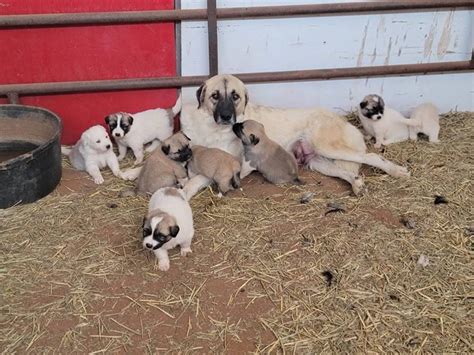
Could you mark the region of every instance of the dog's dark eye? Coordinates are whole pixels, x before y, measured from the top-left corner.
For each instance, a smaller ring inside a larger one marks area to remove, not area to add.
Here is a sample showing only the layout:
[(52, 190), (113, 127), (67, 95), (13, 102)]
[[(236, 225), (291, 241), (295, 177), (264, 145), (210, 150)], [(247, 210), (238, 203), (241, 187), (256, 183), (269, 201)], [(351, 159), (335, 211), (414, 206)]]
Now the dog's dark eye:
[(219, 92), (214, 92), (216, 93), (213, 93), (211, 97), (215, 100), (218, 100), (220, 95), (219, 96)]
[(240, 99), (240, 96), (236, 93), (232, 93), (232, 98), (235, 102), (236, 101)]
[(151, 234), (152, 232), (153, 231), (149, 228), (144, 228), (143, 231), (143, 237), (145, 237)]
[(100, 143), (102, 141), (98, 140), (97, 139), (96, 143)]

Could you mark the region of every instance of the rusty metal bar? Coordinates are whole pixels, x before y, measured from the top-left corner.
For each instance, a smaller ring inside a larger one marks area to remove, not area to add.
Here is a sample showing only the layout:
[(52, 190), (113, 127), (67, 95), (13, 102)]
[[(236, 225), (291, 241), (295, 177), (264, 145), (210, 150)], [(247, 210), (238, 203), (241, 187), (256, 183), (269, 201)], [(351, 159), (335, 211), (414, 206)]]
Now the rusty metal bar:
[(20, 104), (20, 101), (18, 93), (14, 92), (10, 92), (6, 94), (8, 99), (8, 102), (11, 104)]
[[(474, 0), (401, 0), (397, 1), (361, 2), (299, 5), (227, 8), (216, 9), (216, 19), (258, 18), (267, 17), (305, 16), (352, 14), (394, 11), (411, 11), (448, 8), (474, 8)], [(0, 16), (0, 27), (66, 26), (71, 25), (100, 25), (134, 23), (165, 22), (191, 20), (207, 20), (207, 9), (180, 9), (178, 10), (141, 11), (98, 13), (41, 14), (33, 15), (16, 15)]]
[[(365, 77), (388, 76), (421, 75), (429, 73), (458, 72), (474, 71), (474, 62), (469, 60), (464, 61), (418, 64), (359, 67), (309, 70), (272, 72), (234, 74), (245, 82), (250, 83), (307, 80), (321, 80)], [(201, 85), (209, 76), (187, 76), (183, 77), (176, 77), (133, 79), (67, 82), (0, 85), (0, 95), (6, 95), (13, 92), (20, 95), (50, 94), (107, 91), (146, 89), (150, 89)]]
[(216, 0), (207, 0), (208, 39), (209, 59), (209, 75), (213, 76), (218, 74), (218, 52), (217, 29), (217, 15)]

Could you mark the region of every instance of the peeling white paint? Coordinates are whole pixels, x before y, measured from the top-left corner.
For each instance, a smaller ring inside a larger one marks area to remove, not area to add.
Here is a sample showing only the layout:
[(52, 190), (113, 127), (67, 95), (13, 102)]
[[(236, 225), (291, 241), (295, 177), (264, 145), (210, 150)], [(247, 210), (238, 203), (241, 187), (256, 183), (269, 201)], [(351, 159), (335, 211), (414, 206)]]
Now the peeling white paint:
[(388, 46), (387, 50), (387, 54), (384, 62), (384, 65), (388, 65), (390, 60), (391, 51), (392, 47), (392, 37), (390, 37)]
[(454, 11), (451, 11), (447, 17), (444, 25), (442, 34), (440, 38), (437, 50), (438, 58), (441, 59), (446, 55), (450, 42), (451, 37), (452, 25)]
[(368, 28), (370, 21), (369, 19), (365, 27), (363, 36), (360, 49), (359, 52), (357, 61), (357, 65), (358, 67), (362, 65), (364, 53), (365, 46), (368, 30)]

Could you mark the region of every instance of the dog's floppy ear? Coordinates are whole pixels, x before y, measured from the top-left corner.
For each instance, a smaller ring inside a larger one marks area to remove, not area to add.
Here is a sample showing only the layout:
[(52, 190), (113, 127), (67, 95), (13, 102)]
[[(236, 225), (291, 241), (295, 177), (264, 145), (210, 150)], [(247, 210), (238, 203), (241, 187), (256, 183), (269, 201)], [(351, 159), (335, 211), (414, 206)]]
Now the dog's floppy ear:
[(134, 121), (134, 119), (132, 115), (128, 115), (129, 119), (128, 117), (129, 125), (132, 125)]
[(250, 141), (253, 145), (257, 145), (259, 143), (260, 139), (253, 134), (250, 134), (249, 139), (250, 137)]
[(203, 102), (205, 96), (206, 88), (206, 86), (204, 82), (198, 89), (196, 92), (196, 96), (198, 101), (198, 110)]
[(363, 109), (368, 105), (368, 101), (364, 100), (365, 101), (360, 102), (360, 108)]
[(170, 234), (173, 238), (176, 237), (179, 232), (180, 229), (179, 226), (175, 225), (175, 226), (170, 227)]
[(109, 125), (110, 121), (110, 115), (109, 115), (104, 118), (106, 119), (104, 119), (106, 124)]
[(170, 145), (165, 145), (167, 146), (162, 146), (161, 148), (162, 152), (166, 155), (168, 155), (170, 151)]
[(379, 106), (383, 109), (385, 106), (384, 99), (383, 101), (382, 97), (379, 97)]

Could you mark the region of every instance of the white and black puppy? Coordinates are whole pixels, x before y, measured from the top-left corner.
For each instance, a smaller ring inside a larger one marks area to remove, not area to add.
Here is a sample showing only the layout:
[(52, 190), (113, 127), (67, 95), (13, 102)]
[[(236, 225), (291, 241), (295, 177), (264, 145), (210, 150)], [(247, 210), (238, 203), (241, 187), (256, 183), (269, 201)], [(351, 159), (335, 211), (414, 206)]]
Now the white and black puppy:
[(439, 119), (436, 107), (431, 104), (425, 104), (421, 105), (415, 110), (410, 119), (408, 119), (399, 112), (385, 105), (384, 100), (378, 95), (367, 95), (360, 103), (358, 109), (358, 115), (366, 133), (370, 136), (375, 138), (376, 141), (374, 147), (379, 148), (383, 145), (404, 141), (409, 139), (416, 140), (418, 132), (426, 134), (430, 137), (430, 141), (436, 142), (438, 138), (439, 126)]
[(114, 175), (123, 178), (122, 173), (120, 170), (118, 160), (112, 148), (112, 143), (106, 130), (103, 126), (96, 125), (83, 132), (78, 142), (71, 148), (62, 147), (61, 150), (63, 154), (68, 156), (73, 167), (79, 170), (84, 170), (92, 176), (96, 184), (102, 184), (104, 180), (100, 172), (101, 169), (107, 166), (111, 169)]
[(191, 244), (194, 233), (192, 210), (187, 200), (188, 199), (183, 190), (170, 187), (158, 189), (151, 197), (147, 216), (143, 219), (143, 245), (145, 248), (153, 251), (159, 262), (159, 269), (166, 272), (170, 266), (168, 251), (179, 245), (181, 249), (181, 255), (184, 256), (192, 252), (191, 248)]
[(133, 114), (122, 112), (115, 113), (105, 117), (105, 122), (109, 127), (111, 134), (114, 138), (118, 146), (119, 152), (119, 161), (125, 157), (128, 147), (132, 148), (135, 158), (135, 164), (139, 164), (143, 161), (144, 153), (144, 145), (151, 142), (151, 145), (146, 148), (146, 152), (150, 152), (158, 147), (159, 142), (167, 138), (172, 135), (174, 126), (173, 121), (174, 117), (181, 111), (181, 97), (179, 97), (175, 105), (170, 109), (157, 108)]

